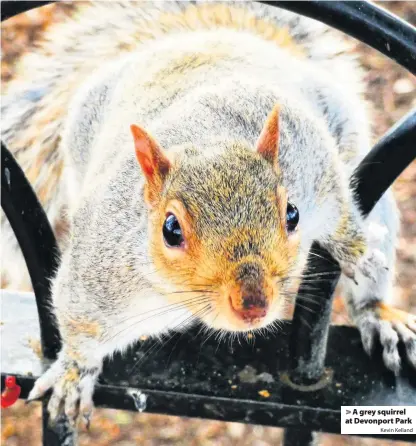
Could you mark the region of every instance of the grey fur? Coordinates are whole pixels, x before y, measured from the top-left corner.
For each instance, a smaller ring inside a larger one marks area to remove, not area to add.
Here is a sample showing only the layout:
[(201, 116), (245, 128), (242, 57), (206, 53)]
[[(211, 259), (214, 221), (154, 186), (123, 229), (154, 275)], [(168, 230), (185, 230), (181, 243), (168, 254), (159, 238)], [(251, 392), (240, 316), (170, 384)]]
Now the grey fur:
[[(390, 291), (393, 278), (394, 248), (397, 230), (396, 211), (390, 194), (385, 194), (366, 223), (355, 204), (349, 185), (349, 176), (370, 147), (368, 120), (363, 109), (355, 63), (341, 56), (336, 58), (322, 50), (320, 33), (308, 32), (316, 27), (312, 22), (265, 7), (243, 4), (268, 21), (288, 24), (295, 40), (304, 46), (306, 53), (304, 59), (245, 30), (188, 31), (158, 37), (137, 47), (135, 51), (107, 64), (97, 62), (98, 70), (80, 83), (71, 101), (59, 153), (65, 160), (65, 191), (60, 199), (67, 202), (71, 231), (58, 273), (53, 282), (53, 298), (65, 346), (58, 361), (37, 382), (29, 397), (36, 398), (52, 386), (55, 390), (49, 407), (54, 417), (61, 401), (65, 401), (65, 410), (74, 420), (79, 412), (75, 402), (81, 396), (81, 410), (88, 420), (93, 386), (104, 357), (125, 348), (141, 335), (158, 335), (179, 326), (183, 329), (197, 314), (209, 326), (228, 330), (227, 321), (221, 316), (214, 322), (212, 315), (185, 310), (161, 313), (169, 293), (177, 288), (156, 271), (149, 249), (149, 211), (142, 198), (144, 182), (135, 158), (129, 124), (139, 124), (152, 134), (161, 146), (176, 157), (173, 172), (167, 179), (163, 193), (167, 198), (180, 198), (198, 218), (194, 229), (202, 241), (210, 240), (219, 259), (225, 258), (224, 237), (239, 228), (256, 231), (257, 237), (251, 245), (236, 245), (228, 259), (230, 263), (245, 256), (268, 255), (271, 241), (278, 230), (274, 207), (266, 200), (282, 183), (300, 211), (300, 251), (292, 267), (299, 267), (315, 239), (325, 245), (340, 263), (345, 273), (343, 281), (351, 314), (361, 332), (366, 350), (370, 352), (375, 335), (380, 335), (386, 365), (396, 372), (401, 366), (397, 351), (398, 333), (390, 323), (381, 322), (371, 304), (383, 300)], [(254, 152), (256, 141), (267, 117), (275, 104), (280, 104), (279, 123), (279, 175)], [(409, 329), (404, 334), (413, 363), (415, 332)], [(370, 223), (387, 228), (388, 234), (381, 240), (375, 239)], [(108, 14), (123, 10), (121, 5), (104, 4), (97, 7)], [(159, 12), (160, 5), (149, 8), (143, 7), (141, 20)], [(72, 328), (74, 321), (97, 330), (93, 334)], [(71, 43), (70, 52), (82, 53), (79, 40)], [(68, 370), (75, 370), (80, 377), (72, 381), (67, 378)], [(77, 30), (86, 31), (82, 15)], [(182, 8), (181, 4), (171, 2), (166, 8)], [(348, 276), (355, 276), (356, 284)], [(157, 317), (144, 316), (147, 312)]]

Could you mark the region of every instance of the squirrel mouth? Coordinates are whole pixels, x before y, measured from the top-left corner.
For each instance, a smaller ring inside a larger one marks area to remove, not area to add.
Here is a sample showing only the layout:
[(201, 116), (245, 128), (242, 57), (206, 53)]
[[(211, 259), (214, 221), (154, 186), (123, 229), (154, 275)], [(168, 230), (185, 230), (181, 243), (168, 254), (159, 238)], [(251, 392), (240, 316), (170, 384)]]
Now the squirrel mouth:
[(249, 305), (239, 310), (234, 307), (231, 297), (229, 297), (229, 303), (233, 313), (240, 320), (249, 326), (254, 326), (260, 323), (264, 318), (267, 314), (267, 302), (262, 301), (260, 305)]

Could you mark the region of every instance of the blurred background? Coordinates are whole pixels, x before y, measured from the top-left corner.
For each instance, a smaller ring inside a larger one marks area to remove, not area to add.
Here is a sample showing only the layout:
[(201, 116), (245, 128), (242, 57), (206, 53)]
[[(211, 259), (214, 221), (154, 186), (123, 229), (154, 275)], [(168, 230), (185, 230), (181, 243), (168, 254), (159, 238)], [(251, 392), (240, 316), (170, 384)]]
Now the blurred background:
[[(282, 429), (232, 423), (182, 418), (142, 413), (138, 414), (102, 409), (96, 409), (89, 433), (82, 431), (80, 437), (80, 446), (94, 445), (99, 446), (109, 445), (126, 446), (134, 445), (155, 446), (235, 446), (260, 446), (279, 445), (282, 434)], [(367, 96), (373, 106), (374, 142), (411, 108), (416, 106), (416, 78), (380, 54), (362, 44), (354, 42), (354, 50), (366, 70)], [(407, 168), (394, 185), (394, 191), (401, 213), (402, 229), (399, 241), (397, 265), (396, 306), (416, 314), (416, 162)], [(2, 24), (1, 35), (2, 60), (1, 65), (2, 84), (13, 77), (15, 64), (21, 54), (30, 50), (36, 40), (51, 23), (65, 19), (74, 6), (69, 2), (40, 8), (18, 16)], [(2, 411), (1, 443), (6, 446), (29, 446), (41, 444), (41, 410), (39, 402), (26, 407), (22, 401), (18, 401), (14, 406)], [(387, 446), (391, 444), (402, 446), (410, 443), (325, 435), (321, 435), (321, 446), (362, 445)], [(396, 2), (377, 2), (384, 7), (416, 26), (416, 2), (412, 1)], [(333, 311), (333, 323), (350, 324), (341, 297), (337, 295)]]

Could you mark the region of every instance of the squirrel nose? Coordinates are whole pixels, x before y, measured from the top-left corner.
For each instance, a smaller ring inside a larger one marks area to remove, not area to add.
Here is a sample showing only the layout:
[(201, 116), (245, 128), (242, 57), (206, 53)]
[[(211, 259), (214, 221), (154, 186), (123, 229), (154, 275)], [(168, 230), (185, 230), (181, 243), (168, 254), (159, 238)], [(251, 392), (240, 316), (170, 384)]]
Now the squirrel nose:
[(268, 307), (268, 303), (265, 296), (259, 295), (254, 295), (251, 294), (247, 295), (242, 295), (242, 304), (240, 308), (236, 308), (232, 305), (233, 309), (244, 321), (249, 322), (262, 318), (266, 316)]

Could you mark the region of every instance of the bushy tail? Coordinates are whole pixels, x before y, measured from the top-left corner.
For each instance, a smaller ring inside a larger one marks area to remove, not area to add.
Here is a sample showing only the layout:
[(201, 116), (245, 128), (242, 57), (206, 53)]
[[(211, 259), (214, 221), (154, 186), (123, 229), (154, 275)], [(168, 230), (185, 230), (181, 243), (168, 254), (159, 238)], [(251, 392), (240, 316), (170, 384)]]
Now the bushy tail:
[[(63, 162), (59, 147), (61, 133), (67, 111), (68, 103), (74, 92), (87, 76), (104, 62), (119, 57), (124, 53), (131, 52), (148, 40), (156, 38), (163, 34), (185, 30), (224, 27), (249, 30), (318, 63), (325, 63), (340, 51), (340, 43), (327, 29), (319, 23), (276, 8), (255, 3), (237, 2), (135, 2), (81, 2), (68, 20), (49, 27), (35, 51), (23, 56), (19, 64), (16, 76), (4, 86), (1, 110), (2, 116), (2, 137), (27, 175), (48, 215), (49, 219), (59, 238), (63, 222), (63, 211), (65, 204), (65, 190), (61, 185)], [(2, 244), (3, 248), (2, 275), (2, 285), (17, 288), (30, 288), (25, 267), (12, 231), (2, 215)]]

